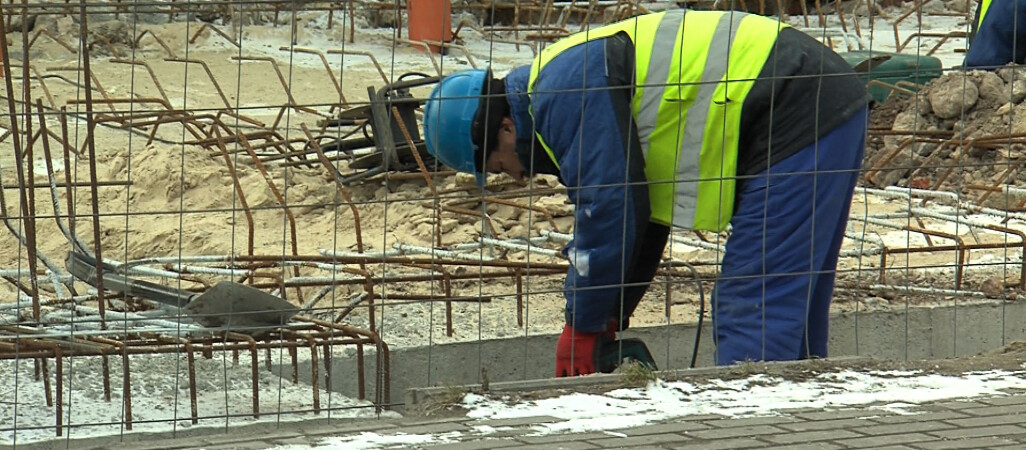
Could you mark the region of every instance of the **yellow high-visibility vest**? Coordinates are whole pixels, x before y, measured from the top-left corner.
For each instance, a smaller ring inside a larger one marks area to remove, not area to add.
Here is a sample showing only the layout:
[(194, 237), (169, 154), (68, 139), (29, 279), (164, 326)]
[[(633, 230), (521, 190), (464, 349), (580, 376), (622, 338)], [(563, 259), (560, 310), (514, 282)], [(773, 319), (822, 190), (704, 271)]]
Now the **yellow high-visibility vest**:
[[(527, 90), (533, 99), (535, 81), (546, 65), (565, 50), (579, 44), (625, 32), (634, 42), (637, 85), (634, 90), (632, 109), (646, 161), (645, 173), (649, 183), (652, 221), (689, 229), (719, 231), (727, 226), (733, 214), (742, 105), (766, 61), (780, 30), (787, 25), (773, 19), (739, 12), (670, 10), (636, 17), (569, 36), (545, 48), (533, 61)], [(554, 162), (559, 164), (543, 136), (536, 132), (539, 141)]]

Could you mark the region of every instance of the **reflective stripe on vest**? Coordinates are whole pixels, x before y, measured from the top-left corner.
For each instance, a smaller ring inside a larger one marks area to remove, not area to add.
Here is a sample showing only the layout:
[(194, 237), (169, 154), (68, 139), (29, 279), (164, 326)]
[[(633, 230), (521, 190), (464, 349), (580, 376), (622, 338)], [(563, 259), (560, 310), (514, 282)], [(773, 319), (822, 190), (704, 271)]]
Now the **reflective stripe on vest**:
[(976, 28), (978, 31), (982, 24), (985, 16), (988, 10), (991, 0), (982, 0), (982, 4), (979, 15), (977, 18)]
[[(741, 107), (748, 92), (762, 68), (782, 25), (772, 19), (735, 12), (673, 10), (638, 17), (570, 36), (548, 47), (532, 63), (528, 93), (533, 92), (534, 85), (543, 67), (564, 50), (587, 41), (603, 38), (622, 31), (627, 33), (635, 43), (637, 84), (632, 106), (646, 162), (646, 168), (653, 221), (685, 228), (717, 231), (727, 227), (733, 211)], [(542, 136), (538, 134), (538, 139), (558, 168), (558, 161)]]

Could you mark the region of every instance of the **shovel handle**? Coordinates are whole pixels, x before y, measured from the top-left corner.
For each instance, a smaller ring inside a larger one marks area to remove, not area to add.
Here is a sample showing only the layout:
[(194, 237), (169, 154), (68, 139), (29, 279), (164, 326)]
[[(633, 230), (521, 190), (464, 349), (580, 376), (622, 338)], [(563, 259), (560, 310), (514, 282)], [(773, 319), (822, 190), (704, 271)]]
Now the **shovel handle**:
[[(102, 276), (104, 289), (150, 300), (177, 307), (181, 307), (187, 304), (194, 295), (193, 293), (123, 276), (112, 272), (112, 268), (104, 263)], [(74, 251), (70, 251), (65, 262), (67, 270), (75, 277), (95, 287), (97, 283), (97, 263), (94, 258)]]

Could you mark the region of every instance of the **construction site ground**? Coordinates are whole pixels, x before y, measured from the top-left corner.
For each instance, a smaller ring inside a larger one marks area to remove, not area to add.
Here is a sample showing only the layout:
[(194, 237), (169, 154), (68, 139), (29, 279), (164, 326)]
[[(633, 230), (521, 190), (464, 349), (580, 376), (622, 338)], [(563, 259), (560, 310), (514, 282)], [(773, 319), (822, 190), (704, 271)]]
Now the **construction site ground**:
[[(175, 277), (150, 276), (150, 280), (196, 290), (220, 278), (259, 274), (267, 284), (297, 280), (278, 292), (315, 319), (336, 320), (360, 330), (371, 329), (392, 348), (555, 333), (563, 326), (562, 270), (538, 270), (527, 265), (566, 265), (558, 252), (573, 229), (573, 211), (554, 178), (538, 177), (525, 187), (492, 175), (484, 199), (468, 179), (438, 167), (386, 182), (381, 176), (340, 188), (331, 169), (282, 157), (267, 148), (253, 156), (237, 141), (227, 140), (221, 152), (176, 121), (128, 132), (143, 110), (237, 111), (250, 121), (226, 115), (218, 118), (236, 131), (275, 130), (302, 149), (343, 132), (317, 126), (324, 119), (367, 102), (368, 91), (411, 71), (432, 74), (488, 65), (498, 76), (534, 57), (527, 46), (496, 42), (464, 29), (463, 48), (435, 58), (396, 38), (392, 28), (373, 28), (361, 17), (352, 43), (338, 22), (329, 30), (325, 11), (299, 12), (294, 22), (246, 24), (240, 32), (195, 21), (154, 24), (99, 18), (89, 24), (94, 35), (92, 75), (96, 113), (121, 119), (95, 127), (95, 163), (84, 152), (65, 158), (57, 145), (48, 159), (37, 143), (21, 174), (11, 138), (1, 142), (0, 175), (6, 197), (7, 232), (0, 235), (0, 268), (23, 270), (32, 258), (15, 236), (26, 224), (17, 193), (32, 191), (36, 249), (58, 263), (71, 247), (63, 223), (75, 207), (74, 233), (116, 264), (130, 261)], [(994, 145), (993, 136), (1018, 130), (1019, 87), (1014, 70), (1006, 80), (952, 71), (945, 80), (962, 77), (975, 87), (980, 101), (956, 103), (896, 96), (876, 110), (867, 157), (867, 178), (857, 190), (839, 271), (834, 311), (852, 313), (1021, 299), (1025, 221), (1019, 193), (1001, 187), (1014, 183), (1023, 154), (1018, 144)], [(248, 423), (250, 407), (264, 411), (263, 419), (309, 407), (310, 388), (296, 388), (270, 372), (249, 367), (236, 348), (185, 363), (181, 352), (131, 357), (137, 433)], [(66, 126), (70, 146), (85, 150), (84, 82), (75, 45), (79, 24), (66, 16), (38, 21), (52, 33), (37, 37), (25, 56), (21, 32), (8, 34), (13, 90), (21, 103), (21, 61), (28, 60), (37, 72), (29, 98), (42, 104), (45, 118), (32, 117), (31, 128), (62, 134), (59, 107), (67, 107)], [(851, 439), (902, 445), (870, 430), (903, 416), (868, 409), (820, 416), (806, 410), (727, 426), (711, 415), (672, 420), (664, 432), (637, 431), (638, 437), (668, 434), (667, 448), (711, 442), (748, 429), (768, 431), (750, 443), (769, 446), (796, 432), (783, 424), (850, 419)], [(77, 424), (103, 424), (70, 429), (68, 436), (120, 434), (124, 394), (101, 383), (97, 370), (125, 379), (129, 370), (90, 356), (68, 358), (65, 386), (72, 388)], [(33, 359), (0, 360), (0, 387), (0, 405), (0, 417), (19, 415), (19, 443), (52, 440), (54, 410)], [(867, 48), (894, 52), (903, 39), (928, 30), (947, 32), (967, 29), (965, 3), (934, 1), (921, 16), (905, 14), (910, 4), (880, 9), (874, 19), (853, 14), (864, 2), (848, 2)], [(924, 406), (926, 420), (919, 449), (976, 433), (1004, 442), (1017, 437), (1018, 425), (1000, 425), (992, 435), (972, 421), (975, 416), (1015, 417), (1019, 395), (998, 400)], [(661, 271), (631, 325), (644, 327), (695, 322), (702, 297), (689, 272), (679, 265)], [(726, 235), (677, 232), (666, 252), (666, 261), (696, 264), (707, 302)], [(99, 321), (94, 298), (70, 314), (60, 283), (41, 282), (41, 320), (62, 332)], [(371, 399), (352, 399), (313, 386), (324, 404), (349, 420), (378, 416)], [(0, 283), (0, 324), (13, 325), (33, 313), (19, 285)], [(177, 264), (173, 258), (252, 254), (287, 260), (318, 256), (323, 264), (233, 265), (216, 260)], [(103, 327), (131, 329), (140, 315), (161, 311), (148, 302), (120, 302), (106, 316)], [(468, 264), (444, 267), (384, 262), (393, 255), (440, 258), (451, 251)], [(201, 441), (202, 445), (253, 447), (321, 433), (303, 429), (253, 441)], [(959, 64), (966, 40), (952, 37), (936, 53), (947, 69)], [(352, 432), (407, 433), (416, 423), (375, 420)], [(466, 446), (545, 444), (520, 435), (541, 419), (513, 426), (509, 439)], [(570, 436), (567, 448), (603, 447), (624, 436)], [(309, 353), (281, 348), (266, 353), (267, 366), (310, 358)], [(362, 301), (368, 289), (360, 278), (425, 280), (376, 283), (375, 316)], [(196, 371), (198, 422), (189, 422), (187, 371)], [(301, 284), (304, 277), (357, 279), (334, 289)], [(901, 51), (926, 54), (939, 40), (928, 36)], [(362, 253), (371, 262), (325, 265), (342, 254)], [(789, 22), (816, 35), (817, 17), (791, 17)], [(436, 426), (468, 430), (467, 419), (445, 419)], [(1004, 370), (1018, 370), (1019, 356), (1003, 354)], [(821, 19), (834, 30), (841, 16), (828, 10)], [(978, 146), (943, 143), (967, 136), (979, 139)], [(67, 175), (76, 188), (49, 189)], [(325, 51), (329, 68), (307, 49)], [(845, 50), (842, 37), (833, 36), (836, 50)], [(479, 261), (515, 264), (485, 268)], [(822, 449), (849, 444), (824, 440)], [(104, 97), (135, 102), (102, 104)], [(16, 433), (6, 431), (3, 443), (12, 443)], [(1007, 102), (993, 96), (1008, 91)], [(251, 368), (257, 389), (248, 384)], [(424, 98), (428, 87), (412, 92)]]

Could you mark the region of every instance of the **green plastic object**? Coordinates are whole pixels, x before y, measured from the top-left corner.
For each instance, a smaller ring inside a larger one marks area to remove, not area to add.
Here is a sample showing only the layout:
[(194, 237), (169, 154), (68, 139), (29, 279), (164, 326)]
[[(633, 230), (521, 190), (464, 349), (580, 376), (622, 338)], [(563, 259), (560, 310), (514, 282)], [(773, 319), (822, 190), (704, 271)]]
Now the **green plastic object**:
[(904, 54), (874, 51), (853, 51), (839, 54), (842, 58), (852, 66), (866, 85), (869, 92), (874, 101), (882, 103), (897, 89), (914, 91), (920, 86), (942, 75), (942, 64), (939, 58), (924, 55)]

